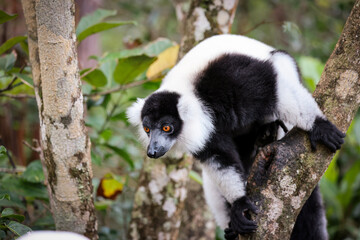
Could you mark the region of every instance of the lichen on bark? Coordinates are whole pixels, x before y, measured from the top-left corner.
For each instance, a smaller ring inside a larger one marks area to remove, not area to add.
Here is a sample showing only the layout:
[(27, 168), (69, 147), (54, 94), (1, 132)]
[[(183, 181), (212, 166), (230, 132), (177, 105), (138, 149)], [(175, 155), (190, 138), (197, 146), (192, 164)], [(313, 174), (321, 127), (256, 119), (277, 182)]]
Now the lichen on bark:
[(186, 186), (188, 179), (188, 175), (192, 165), (192, 159), (188, 157), (181, 161), (165, 160), (153, 159), (147, 158), (144, 163), (144, 168), (139, 181), (140, 183), (134, 199), (134, 207), (132, 213), (132, 219), (130, 224), (129, 239), (177, 239), (180, 223), (181, 206), (186, 198)]

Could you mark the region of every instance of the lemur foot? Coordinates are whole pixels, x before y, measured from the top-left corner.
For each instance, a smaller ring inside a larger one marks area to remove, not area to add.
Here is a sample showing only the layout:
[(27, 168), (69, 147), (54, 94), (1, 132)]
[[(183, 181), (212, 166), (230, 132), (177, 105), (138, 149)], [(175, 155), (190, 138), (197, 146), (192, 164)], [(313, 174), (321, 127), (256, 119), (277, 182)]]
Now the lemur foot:
[(246, 212), (249, 211), (253, 212), (253, 213), (257, 214), (258, 210), (256, 206), (249, 200), (247, 196), (245, 196), (240, 198), (234, 202), (231, 208), (230, 218), (230, 222), (229, 226), (231, 230), (238, 234), (243, 234), (255, 232), (257, 226), (256, 222), (251, 220), (246, 217)]
[(225, 234), (224, 236), (226, 240), (234, 240), (238, 239), (238, 233), (232, 229), (231, 229), (229, 225), (229, 228), (227, 228), (224, 230)]
[(332, 152), (334, 152), (339, 149), (344, 142), (343, 138), (347, 135), (341, 132), (338, 128), (329, 121), (318, 117), (315, 121), (313, 127), (310, 131), (309, 134), (312, 150), (316, 150), (316, 146), (318, 142), (322, 143), (323, 144), (329, 148)]

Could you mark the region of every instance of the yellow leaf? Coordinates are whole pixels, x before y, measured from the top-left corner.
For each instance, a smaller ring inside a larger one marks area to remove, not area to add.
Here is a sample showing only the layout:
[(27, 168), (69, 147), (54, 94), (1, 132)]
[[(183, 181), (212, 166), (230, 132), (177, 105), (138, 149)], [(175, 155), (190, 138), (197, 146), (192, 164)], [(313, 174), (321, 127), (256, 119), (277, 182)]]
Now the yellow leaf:
[(121, 192), (123, 188), (123, 183), (120, 182), (114, 179), (103, 179), (101, 183), (104, 192), (103, 193), (103, 194), (105, 197), (110, 198), (116, 194)]
[(158, 59), (153, 63), (150, 66), (146, 74), (147, 78), (151, 78), (155, 77), (161, 73), (163, 71), (174, 66), (176, 63), (178, 57), (179, 49), (179, 45), (175, 45), (167, 49), (158, 55)]

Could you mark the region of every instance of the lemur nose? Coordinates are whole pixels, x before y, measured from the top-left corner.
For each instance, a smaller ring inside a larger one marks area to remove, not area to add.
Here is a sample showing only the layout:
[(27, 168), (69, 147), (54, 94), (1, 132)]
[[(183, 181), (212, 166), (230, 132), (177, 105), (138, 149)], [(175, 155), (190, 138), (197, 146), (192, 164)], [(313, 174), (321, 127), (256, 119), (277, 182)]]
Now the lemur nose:
[(156, 153), (158, 153), (154, 150), (148, 150), (147, 154), (149, 158), (150, 157), (151, 158), (155, 158), (156, 157)]

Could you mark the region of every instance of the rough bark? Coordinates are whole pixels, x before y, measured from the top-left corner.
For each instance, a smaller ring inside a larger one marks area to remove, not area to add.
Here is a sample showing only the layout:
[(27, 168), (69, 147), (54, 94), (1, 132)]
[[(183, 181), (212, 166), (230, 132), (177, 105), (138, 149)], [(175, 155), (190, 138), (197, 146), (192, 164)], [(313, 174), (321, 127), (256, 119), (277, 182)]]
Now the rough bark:
[[(203, 216), (205, 211), (198, 211), (188, 214), (187, 218), (192, 220), (188, 228), (182, 228), (181, 236), (179, 236), (179, 229), (181, 221), (181, 213), (184, 207), (184, 201), (187, 195), (187, 190), (186, 186), (190, 169), (191, 170), (193, 159), (186, 157), (181, 159), (174, 159), (156, 160), (147, 158), (144, 162), (143, 171), (140, 178), (139, 185), (135, 195), (134, 209), (133, 209), (129, 232), (130, 239), (187, 239), (194, 237), (193, 239), (204, 239), (204, 230), (207, 229), (211, 232), (210, 236), (214, 236), (215, 224), (205, 224), (209, 216)], [(228, 33), (233, 20), (238, 0), (224, 0), (218, 1), (198, 0), (194, 0), (191, 4), (190, 10), (186, 18), (184, 26), (184, 34), (182, 41), (179, 57), (180, 58), (199, 42), (210, 36), (222, 33)], [(191, 195), (202, 196), (202, 192), (192, 192)], [(202, 199), (202, 209), (206, 208), (202, 197), (199, 198)], [(193, 203), (194, 199), (189, 199), (190, 203)], [(195, 215), (200, 212), (202, 215)], [(196, 233), (196, 236), (191, 235)]]
[(179, 55), (180, 59), (192, 48), (198, 43), (207, 38), (217, 34), (222, 34), (229, 33), (232, 25), (236, 10), (238, 0), (193, 0), (191, 3), (189, 11), (183, 26), (184, 30), (183, 29), (184, 35), (181, 42), (181, 47)]
[(97, 226), (92, 195), (92, 185), (91, 181), (92, 175), (90, 151), (90, 143), (84, 123), (83, 99), (80, 82), (76, 49), (75, 23), (74, 18), (75, 11), (74, 2), (70, 0), (51, 1), (47, 0), (23, 0), (22, 2), (28, 28), (30, 60), (32, 68), (35, 92), (38, 105), (41, 131), (41, 145), (44, 157), (43, 162), (46, 174), (51, 208), (57, 230), (71, 231), (82, 234), (91, 239), (97, 239)]
[[(248, 193), (251, 199), (255, 202), (259, 209), (259, 213), (256, 217), (258, 228), (257, 232), (247, 238), (254, 239), (289, 239), (295, 220), (303, 205), (329, 165), (334, 154), (320, 144), (316, 152), (311, 152), (309, 141), (306, 133), (295, 129), (282, 140), (264, 148), (257, 156), (248, 180)], [(334, 51), (327, 62), (319, 83), (313, 95), (326, 116), (342, 131), (346, 132), (360, 105), (360, 33), (360, 1), (357, 0), (349, 17)]]

